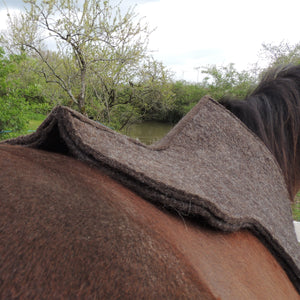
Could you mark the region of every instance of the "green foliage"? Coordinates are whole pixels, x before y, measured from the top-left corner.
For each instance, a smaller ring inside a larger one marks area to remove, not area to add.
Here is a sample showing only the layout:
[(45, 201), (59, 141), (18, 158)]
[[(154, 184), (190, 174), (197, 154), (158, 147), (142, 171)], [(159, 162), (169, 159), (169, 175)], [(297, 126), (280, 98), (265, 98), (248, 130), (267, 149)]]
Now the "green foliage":
[(171, 88), (170, 74), (162, 64), (151, 59), (147, 58), (140, 63), (135, 72), (121, 72), (121, 70), (113, 76), (110, 72), (107, 74), (103, 74), (91, 76), (87, 89), (87, 99), (86, 106), (88, 115), (118, 130), (129, 124), (140, 120), (153, 119), (157, 119), (161, 120), (165, 118), (169, 110), (173, 104), (173, 94)]
[(174, 104), (174, 94), (172, 90), (171, 75), (167, 69), (165, 68), (163, 64), (152, 59), (144, 61), (138, 73), (136, 74), (137, 78), (134, 83), (132, 82), (130, 86), (130, 98), (133, 104), (138, 108), (140, 115), (143, 120), (158, 120), (165, 121), (169, 112), (172, 108)]
[[(136, 19), (136, 15), (131, 7), (127, 12), (121, 12), (119, 3), (113, 6), (109, 1), (89, 0), (57, 0), (41, 1), (23, 0), (30, 5), (25, 13), (18, 18), (9, 18), (9, 31), (1, 37), (2, 42), (9, 50), (17, 52), (21, 50), (36, 58), (40, 61), (36, 66), (36, 72), (40, 73), (49, 84), (57, 84), (64, 92), (65, 96), (69, 97), (71, 106), (75, 104), (83, 114), (86, 110), (88, 84), (92, 83), (95, 76), (99, 82), (104, 82), (108, 86), (106, 98), (110, 96), (111, 86), (126, 80), (125, 75), (132, 75), (136, 70), (140, 61), (147, 56), (147, 48), (149, 32), (148, 25)], [(56, 51), (49, 51), (46, 46), (45, 40), (50, 39), (56, 46)]]
[(296, 195), (294, 204), (292, 205), (293, 219), (297, 221), (300, 221), (300, 193), (299, 191), (297, 195)]
[[(127, 124), (143, 118), (164, 118), (172, 104), (172, 97), (170, 80), (168, 72), (162, 64), (154, 60), (147, 52), (148, 40), (151, 31), (146, 23), (137, 18), (133, 8), (121, 12), (119, 4), (112, 5), (110, 1), (88, 0), (81, 1), (77, 0), (39, 1), (23, 0), (28, 4), (26, 12), (18, 18), (9, 17), (9, 30), (1, 38), (2, 44), (13, 53), (26, 52), (32, 61), (24, 67), (30, 75), (34, 72), (40, 76), (34, 80), (37, 84), (24, 87), (27, 92), (27, 100), (36, 103), (44, 103), (63, 104), (75, 108), (93, 118), (116, 128), (122, 128)], [(57, 46), (55, 51), (48, 50), (45, 40), (50, 39)], [(44, 85), (40, 80), (41, 76), (51, 88)], [(31, 82), (32, 77), (26, 81)]]
[(218, 67), (214, 65), (204, 68), (202, 73), (207, 75), (202, 83), (204, 87), (206, 87), (208, 92), (214, 99), (218, 100), (228, 95), (234, 98), (241, 99), (246, 97), (249, 92), (253, 87), (256, 83), (257, 79), (254, 72), (250, 71), (243, 71), (239, 72), (235, 67), (234, 64), (228, 64), (230, 65)]
[[(10, 75), (16, 72), (17, 66), (21, 59), (24, 59), (19, 56), (14, 56), (6, 57), (3, 49), (0, 49), (0, 108), (1, 106), (0, 115), (0, 131), (17, 131), (21, 132), (25, 128), (27, 120), (26, 117), (26, 113), (28, 109), (28, 106), (23, 95), (21, 90), (17, 88), (17, 80), (10, 78)], [(4, 139), (12, 135), (7, 133), (3, 133), (0, 135), (0, 139)]]
[(135, 121), (139, 119), (139, 112), (137, 108), (129, 104), (118, 104), (114, 106), (113, 107), (110, 113), (110, 121), (107, 125), (117, 130), (122, 130), (131, 120), (135, 120)]
[(174, 95), (174, 103), (172, 108), (169, 112), (168, 117), (168, 121), (174, 123), (178, 122), (185, 114), (191, 110), (194, 105), (196, 105), (201, 98), (208, 93), (206, 88), (199, 84), (193, 84), (183, 81), (178, 81), (172, 84), (172, 91)]
[(176, 122), (192, 109), (204, 95), (209, 95), (216, 100), (218, 100), (229, 95), (234, 98), (241, 99), (246, 97), (253, 87), (257, 80), (254, 71), (243, 71), (239, 72), (234, 66), (234, 64), (230, 64), (227, 66), (216, 67), (215, 65), (203, 68), (202, 73), (207, 75), (206, 76), (203, 81), (197, 84), (193, 84), (182, 81), (175, 82), (173, 85), (172, 90), (175, 96), (173, 108), (169, 113), (169, 120), (172, 122)]
[(41, 87), (35, 77), (29, 79), (30, 75), (24, 73), (24, 67), (29, 61), (25, 54), (17, 55), (11, 55), (9, 56), (4, 53), (3, 49), (0, 49), (0, 108), (1, 106), (0, 115), (0, 131), (5, 131), (0, 134), (0, 139), (5, 139), (26, 133), (27, 125), (32, 113), (40, 113), (45, 114), (49, 112), (50, 108), (49, 104), (46, 102), (42, 93), (42, 85)]
[[(5, 132), (0, 135), (0, 139), (4, 139), (18, 135), (22, 132), (24, 132), (28, 119), (27, 120), (26, 114), (28, 107), (24, 99), (24, 98), (15, 97), (11, 92), (8, 96), (4, 97), (0, 97), (0, 108), (1, 106), (0, 115), (0, 130)], [(11, 131), (13, 133), (7, 133), (4, 131)], [(14, 133), (18, 131), (18, 134)]]
[[(77, 0), (69, 1), (64, 0), (56, 1), (30, 1), (31, 8), (18, 24), (11, 18), (12, 29), (10, 41), (18, 48), (11, 47), (12, 44), (7, 44), (15, 54), (8, 57), (1, 50), (0, 69), (0, 93), (2, 110), (0, 113), (1, 129), (22, 130), (27, 119), (38, 113), (45, 116), (54, 105), (61, 104), (80, 110), (90, 117), (118, 130), (131, 123), (143, 120), (157, 120), (177, 123), (206, 93), (217, 100), (227, 95), (239, 99), (245, 98), (257, 82), (259, 77), (257, 70), (238, 71), (232, 63), (226, 66), (210, 66), (202, 68), (202, 72), (206, 77), (197, 84), (182, 81), (172, 82), (172, 76), (165, 66), (147, 54), (148, 28), (139, 22), (135, 23), (135, 13), (131, 10), (122, 16), (117, 6), (113, 7), (108, 2), (104, 3), (101, 12), (95, 9), (97, 0), (85, 0), (81, 6)], [(271, 66), (283, 63), (300, 63), (300, 43), (292, 46), (286, 42), (279, 45), (264, 44), (262, 54)], [(49, 31), (56, 43), (57, 51), (47, 50), (43, 44), (44, 35), (38, 32), (38, 26), (32, 27), (30, 34), (28, 26), (22, 27), (28, 20)], [(52, 18), (48, 24), (46, 19), (55, 13), (66, 14), (66, 19)], [(43, 11), (50, 14), (38, 15)]]

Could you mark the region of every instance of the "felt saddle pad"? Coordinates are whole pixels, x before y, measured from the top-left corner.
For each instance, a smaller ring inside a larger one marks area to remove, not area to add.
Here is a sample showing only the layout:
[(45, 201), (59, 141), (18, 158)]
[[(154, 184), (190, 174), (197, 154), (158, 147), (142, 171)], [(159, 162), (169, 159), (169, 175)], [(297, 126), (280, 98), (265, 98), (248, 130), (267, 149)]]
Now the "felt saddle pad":
[(275, 159), (264, 144), (233, 115), (219, 104), (208, 97), (204, 97), (164, 138), (154, 145), (147, 146), (135, 140), (120, 134), (65, 107), (56, 107), (35, 133), (5, 142), (66, 154), (93, 165), (104, 171), (136, 192), (144, 198), (168, 209), (175, 210), (185, 216), (195, 217), (200, 223), (204, 220), (216, 229), (226, 231), (235, 231), (241, 229), (248, 229), (258, 237), (278, 260), (299, 292), (300, 292), (300, 249), (294, 230), (289, 198), (283, 176)]

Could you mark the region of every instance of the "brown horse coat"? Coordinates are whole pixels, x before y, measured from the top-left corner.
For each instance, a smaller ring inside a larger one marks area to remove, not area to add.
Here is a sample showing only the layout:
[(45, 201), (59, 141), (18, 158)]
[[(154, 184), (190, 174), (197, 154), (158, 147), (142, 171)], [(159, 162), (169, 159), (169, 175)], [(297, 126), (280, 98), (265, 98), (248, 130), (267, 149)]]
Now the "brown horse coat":
[(179, 215), (173, 215), (159, 209), (96, 169), (74, 159), (57, 154), (16, 146), (0, 145), (0, 299), (299, 299), (299, 296), (285, 273), (276, 260), (257, 238), (248, 232), (224, 233), (197, 224)]
[[(258, 237), (267, 247), (284, 269), (296, 288), (300, 291), (300, 252), (293, 226), (288, 194), (282, 174), (274, 158), (265, 146), (238, 120), (222, 107), (209, 98), (204, 98), (169, 134), (156, 145), (148, 147), (87, 119), (74, 111), (61, 107), (56, 108), (34, 134), (5, 142), (62, 153), (71, 156), (97, 167), (98, 172), (104, 172), (121, 182), (144, 198), (172, 211), (180, 218), (185, 216), (199, 225), (208, 224), (218, 230), (231, 232), (238, 230), (248, 229)], [(74, 200), (74, 215), (77, 209), (80, 214), (80, 206), (75, 206), (75, 202), (85, 199), (87, 204), (98, 203), (102, 188), (100, 184), (99, 194), (96, 198), (83, 174), (72, 179), (73, 185), (66, 185), (60, 174), (71, 174), (74, 170), (69, 166), (65, 171), (57, 169), (41, 182), (40, 175), (35, 176), (40, 197), (46, 203), (50, 196), (62, 205), (67, 200), (70, 209)], [(0, 197), (18, 201), (24, 206), (34, 189), (31, 181), (29, 185), (23, 182), (18, 189), (12, 186), (16, 175), (28, 181), (31, 173), (35, 174), (30, 167), (34, 160), (27, 161), (27, 168), (21, 165), (23, 174), (16, 174), (17, 166), (13, 168), (8, 165), (1, 170), (3, 183), (0, 187), (3, 192)], [(104, 244), (110, 236), (114, 243), (125, 238), (118, 238), (119, 231), (108, 231)], [(105, 253), (103, 262), (107, 262), (106, 271), (119, 270), (124, 277), (124, 271), (113, 267)], [(154, 245), (154, 253), (168, 253), (167, 248), (173, 249), (173, 242), (164, 250), (159, 250), (160, 241)], [(83, 225), (78, 219), (78, 226), (72, 223), (69, 230), (82, 230)], [(44, 210), (40, 210), (41, 201), (28, 206), (38, 208), (37, 216), (42, 215)], [(126, 258), (124, 251), (116, 260), (116, 266)], [(213, 275), (217, 269), (213, 261), (208, 260)], [(161, 282), (166, 282), (166, 277), (170, 275), (170, 270), (161, 275)], [(57, 183), (51, 194), (51, 186), (47, 191), (47, 186), (53, 180)], [(180, 267), (175, 270), (175, 277), (181, 275), (185, 278)], [(209, 293), (213, 291), (204, 284), (200, 290)], [(46, 161), (49, 153), (44, 155), (46, 164), (51, 171), (51, 161)], [(21, 156), (30, 150), (16, 148)], [(68, 223), (69, 215), (62, 214), (63, 221)], [(164, 268), (170, 264), (166, 261), (158, 263)], [(67, 157), (59, 156), (62, 166)], [(79, 183), (83, 182), (82, 191), (77, 191)], [(143, 219), (147, 220), (147, 210), (142, 213)], [(24, 200), (22, 189), (29, 192)], [(101, 215), (90, 219), (106, 219)], [(7, 175), (11, 168), (14, 176)], [(47, 232), (48, 224), (42, 226)], [(118, 218), (123, 218), (123, 209)], [(143, 253), (150, 244), (138, 253)], [(244, 263), (249, 267), (250, 259)], [(131, 245), (137, 245), (137, 238)], [(54, 206), (54, 211), (62, 211)], [(198, 233), (203, 232), (207, 230), (202, 228)], [(15, 243), (22, 241), (20, 236)], [(42, 152), (36, 152), (37, 158)], [(188, 228), (195, 226), (188, 223)], [(56, 226), (49, 233), (55, 232)], [(185, 243), (188, 250), (190, 243)], [(169, 263), (175, 268), (176, 263)], [(106, 195), (108, 201), (114, 202)], [(30, 227), (33, 220), (29, 219)], [(232, 286), (233, 280), (228, 279)], [(219, 285), (215, 282), (214, 289)], [(109, 215), (107, 211), (106, 224)], [(130, 201), (125, 197), (124, 202)], [(243, 232), (241, 239), (246, 236)], [(179, 290), (184, 291), (183, 285)], [(178, 230), (174, 229), (175, 236)], [(172, 225), (168, 230), (173, 230)], [(124, 287), (119, 289), (124, 292)], [(197, 251), (202, 247), (196, 247)]]

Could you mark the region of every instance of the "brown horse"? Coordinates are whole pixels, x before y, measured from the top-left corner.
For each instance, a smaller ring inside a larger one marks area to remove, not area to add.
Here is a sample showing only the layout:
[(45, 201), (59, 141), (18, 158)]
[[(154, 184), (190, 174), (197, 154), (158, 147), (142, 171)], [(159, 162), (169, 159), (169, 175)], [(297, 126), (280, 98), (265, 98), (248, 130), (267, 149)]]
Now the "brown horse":
[(257, 238), (248, 232), (222, 233), (159, 210), (154, 206), (99, 171), (71, 158), (52, 153), (17, 146), (3, 145), (0, 148), (1, 189), (0, 242), (0, 299), (259, 299), (298, 299), (299, 296), (285, 273), (276, 260)]
[[(60, 145), (48, 147), (49, 152), (31, 148), (4, 144), (0, 146), (0, 299), (300, 299), (299, 295), (280, 263), (261, 241), (250, 232), (244, 229), (230, 233), (214, 229), (202, 219), (192, 219), (155, 206), (105, 174), (102, 169), (96, 168), (68, 156), (53, 152), (69, 154), (60, 138)], [(250, 124), (243, 120), (251, 129), (251, 125), (257, 123), (258, 135), (272, 152), (281, 166), (291, 198), (299, 187), (298, 161), (297, 120), (292, 120), (300, 115), (295, 113), (300, 105), (292, 98), (293, 105), (283, 101), (290, 97), (300, 97), (296, 92), (296, 83), (300, 84), (300, 68), (293, 67), (276, 74), (276, 78), (268, 78), (244, 103), (248, 106), (257, 108)], [(271, 119), (264, 110), (272, 106), (278, 99), (282, 102), (283, 111), (275, 107), (272, 114), (274, 129), (286, 130), (285, 135), (269, 134), (269, 127), (263, 124)], [(240, 106), (238, 102), (223, 101), (224, 106), (233, 107)], [(278, 88), (273, 97), (267, 93), (270, 84), (270, 90)], [(292, 85), (285, 82), (294, 82), (295, 88), (289, 93), (284, 89), (290, 89)], [(281, 152), (276, 150), (280, 142), (285, 142)], [(261, 104), (253, 103), (261, 97)], [(278, 138), (277, 142), (271, 140), (273, 136)], [(286, 115), (275, 116), (275, 112)], [(243, 114), (236, 113), (242, 119)]]

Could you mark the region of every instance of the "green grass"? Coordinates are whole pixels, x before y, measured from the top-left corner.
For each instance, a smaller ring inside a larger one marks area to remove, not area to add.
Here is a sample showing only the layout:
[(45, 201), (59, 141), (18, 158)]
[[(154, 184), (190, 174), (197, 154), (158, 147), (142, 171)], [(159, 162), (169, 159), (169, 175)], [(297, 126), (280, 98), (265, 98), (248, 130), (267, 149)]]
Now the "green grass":
[(26, 130), (31, 131), (35, 131), (45, 119), (46, 117), (46, 115), (40, 114), (31, 114), (30, 117), (30, 121), (28, 123)]
[(293, 216), (294, 220), (299, 221), (300, 221), (300, 192), (296, 195), (295, 199), (295, 203), (292, 206)]
[(33, 130), (33, 131), (37, 129), (40, 125), (42, 122), (43, 121), (35, 120), (30, 120), (27, 126), (27, 130), (31, 130), (29, 131)]

